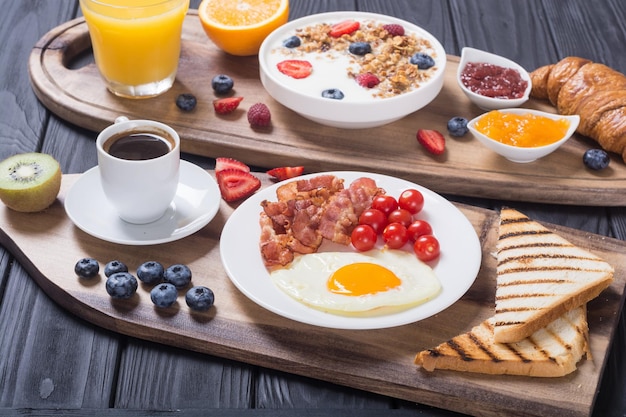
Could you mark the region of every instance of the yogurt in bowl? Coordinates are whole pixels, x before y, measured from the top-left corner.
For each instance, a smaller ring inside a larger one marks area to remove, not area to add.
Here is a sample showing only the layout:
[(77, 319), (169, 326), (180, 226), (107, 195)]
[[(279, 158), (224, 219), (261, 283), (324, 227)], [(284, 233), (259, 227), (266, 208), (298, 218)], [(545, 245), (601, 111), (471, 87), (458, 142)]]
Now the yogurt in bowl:
[[(324, 125), (343, 128), (369, 128), (393, 122), (429, 104), (438, 94), (442, 88), (447, 55), (438, 40), (424, 30), (406, 21), (383, 15), (359, 12), (332, 12), (309, 16), (290, 22), (275, 31), (265, 39), (259, 52), (260, 76), (263, 86), (274, 99), (304, 117)], [(303, 77), (281, 70), (282, 62), (307, 62), (310, 72)], [(330, 33), (338, 26), (355, 24), (359, 27), (351, 32), (334, 37)], [(289, 43), (297, 37), (297, 47)], [(403, 35), (393, 31), (402, 28)], [(394, 29), (385, 25), (395, 25)], [(359, 46), (367, 49), (358, 50)]]

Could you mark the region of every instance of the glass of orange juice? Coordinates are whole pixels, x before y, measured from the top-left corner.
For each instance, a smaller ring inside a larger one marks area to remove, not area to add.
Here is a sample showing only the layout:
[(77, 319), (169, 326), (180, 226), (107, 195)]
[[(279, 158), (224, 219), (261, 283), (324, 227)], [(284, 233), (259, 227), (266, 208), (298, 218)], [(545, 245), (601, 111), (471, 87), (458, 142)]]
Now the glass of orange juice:
[(173, 84), (177, 71), (180, 53), (181, 35), (183, 21), (189, 7), (189, 0), (80, 0), (81, 9), (89, 29), (95, 61), (108, 89), (117, 96), (136, 98), (152, 97), (167, 91)]

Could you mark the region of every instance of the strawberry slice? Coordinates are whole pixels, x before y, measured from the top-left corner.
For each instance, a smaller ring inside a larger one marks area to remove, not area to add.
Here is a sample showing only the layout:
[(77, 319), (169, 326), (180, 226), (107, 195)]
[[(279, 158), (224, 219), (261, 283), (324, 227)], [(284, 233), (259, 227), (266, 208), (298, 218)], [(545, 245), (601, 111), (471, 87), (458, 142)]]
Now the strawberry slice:
[(298, 60), (292, 59), (290, 60), (285, 60), (278, 63), (277, 67), (280, 72), (286, 75), (296, 79), (302, 79), (307, 77), (311, 74), (313, 70), (313, 66), (309, 61), (303, 60)]
[(426, 150), (432, 154), (437, 155), (442, 154), (445, 150), (445, 139), (443, 135), (439, 132), (435, 130), (421, 129), (417, 131), (417, 140)]
[(345, 34), (350, 34), (354, 32), (360, 28), (360, 24), (358, 21), (350, 20), (346, 20), (332, 25), (328, 34), (332, 37), (338, 38)]
[(213, 104), (215, 112), (222, 115), (228, 114), (234, 111), (239, 105), (239, 104), (243, 99), (243, 97), (228, 97), (226, 98), (222, 98), (214, 100)]
[(236, 169), (225, 169), (215, 173), (222, 198), (227, 202), (232, 202), (244, 199), (248, 197), (258, 190), (261, 186), (261, 183), (260, 179), (250, 173)]
[(244, 163), (238, 160), (232, 158), (224, 157), (218, 157), (216, 159), (215, 172), (217, 173), (224, 170), (229, 169), (238, 170), (246, 172), (250, 172), (250, 167)]
[(295, 166), (291, 167), (279, 167), (271, 169), (266, 173), (279, 181), (281, 181), (292, 178), (302, 175), (304, 168), (303, 166)]

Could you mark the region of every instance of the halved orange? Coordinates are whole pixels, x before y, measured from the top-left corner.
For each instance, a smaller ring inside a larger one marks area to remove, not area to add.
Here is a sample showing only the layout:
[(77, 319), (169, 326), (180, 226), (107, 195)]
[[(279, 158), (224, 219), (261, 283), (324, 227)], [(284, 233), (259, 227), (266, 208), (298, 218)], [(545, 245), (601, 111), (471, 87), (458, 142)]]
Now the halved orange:
[(219, 48), (232, 55), (245, 56), (257, 54), (263, 41), (270, 33), (288, 20), (289, 8), (289, 0), (203, 0), (198, 9), (201, 24), (209, 37)]

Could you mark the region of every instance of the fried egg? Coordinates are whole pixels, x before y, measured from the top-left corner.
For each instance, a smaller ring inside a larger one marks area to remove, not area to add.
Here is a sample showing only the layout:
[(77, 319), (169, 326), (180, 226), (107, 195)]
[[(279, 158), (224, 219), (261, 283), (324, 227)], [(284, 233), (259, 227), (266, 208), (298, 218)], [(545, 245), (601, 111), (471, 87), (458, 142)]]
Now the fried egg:
[(441, 290), (441, 285), (434, 272), (429, 266), (417, 259), (413, 253), (395, 250), (381, 250), (376, 249), (366, 252), (320, 252), (297, 256), (289, 266), (272, 271), (270, 275), (273, 282), (277, 287), (296, 300), (311, 307), (334, 314), (351, 315), (365, 315), (386, 314), (410, 308), (434, 298)]

